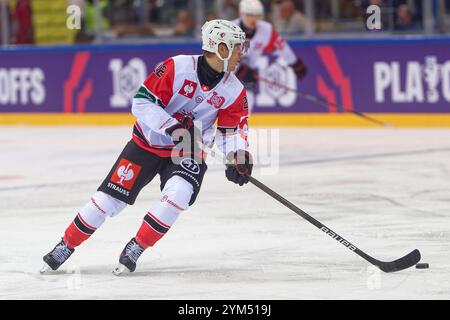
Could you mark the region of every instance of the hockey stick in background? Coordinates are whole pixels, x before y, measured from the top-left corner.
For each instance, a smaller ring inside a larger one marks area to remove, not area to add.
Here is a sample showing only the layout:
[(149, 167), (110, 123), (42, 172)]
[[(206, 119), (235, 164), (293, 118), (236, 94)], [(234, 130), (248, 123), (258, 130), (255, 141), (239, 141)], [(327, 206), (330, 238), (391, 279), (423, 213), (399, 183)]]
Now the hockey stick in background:
[[(346, 110), (347, 108), (340, 104), (335, 103), (331, 103), (323, 99), (313, 95), (302, 92), (299, 90), (292, 88), (280, 83), (264, 78), (257, 76), (256, 79), (269, 84), (286, 90), (287, 91), (295, 92), (296, 93), (303, 98), (312, 102), (317, 103), (324, 106), (328, 106), (331, 105), (338, 108), (342, 110)], [(393, 125), (373, 118), (362, 113), (354, 110), (352, 111), (344, 111), (347, 112), (352, 113), (362, 118), (375, 124), (384, 126), (385, 127), (394, 127)]]
[(251, 183), (284, 205), (328, 235), (367, 261), (373, 265), (377, 266), (378, 268), (387, 273), (403, 270), (415, 265), (420, 261), (421, 257), (419, 250), (416, 249), (404, 256), (394, 261), (388, 262), (380, 261), (370, 256), (329, 228), (293, 204), (259, 181), (251, 176), (249, 178)]

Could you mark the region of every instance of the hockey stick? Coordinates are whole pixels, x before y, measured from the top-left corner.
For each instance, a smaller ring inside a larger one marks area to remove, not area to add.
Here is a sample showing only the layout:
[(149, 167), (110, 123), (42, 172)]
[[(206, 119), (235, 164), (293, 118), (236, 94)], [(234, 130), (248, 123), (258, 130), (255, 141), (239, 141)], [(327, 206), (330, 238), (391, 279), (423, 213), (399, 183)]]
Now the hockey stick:
[[(270, 84), (289, 91), (294, 92), (305, 99), (318, 104), (325, 106), (331, 105), (338, 108), (342, 110), (348, 109), (344, 106), (336, 103), (332, 103), (313, 95), (302, 92), (301, 91), (287, 86), (278, 82), (267, 79), (257, 76), (256, 79), (263, 82)], [(387, 127), (393, 127), (393, 125), (373, 118), (366, 115), (360, 112), (354, 110), (352, 111), (346, 111), (354, 114), (362, 118), (375, 124), (380, 125)]]
[(394, 261), (386, 262), (380, 261), (370, 256), (329, 228), (290, 202), (256, 179), (250, 176), (250, 182), (273, 198), (281, 203), (309, 222), (328, 235), (373, 265), (377, 266), (378, 268), (387, 273), (403, 270), (415, 265), (420, 261), (421, 257), (419, 250), (416, 249), (404, 256)]

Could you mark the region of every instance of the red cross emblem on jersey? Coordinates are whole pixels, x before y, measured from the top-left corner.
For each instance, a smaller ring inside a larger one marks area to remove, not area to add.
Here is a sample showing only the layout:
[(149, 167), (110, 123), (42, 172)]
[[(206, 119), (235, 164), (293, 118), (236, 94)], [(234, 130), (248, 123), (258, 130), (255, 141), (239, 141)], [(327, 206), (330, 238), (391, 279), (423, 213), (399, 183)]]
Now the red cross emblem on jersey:
[(225, 98), (218, 95), (217, 92), (214, 91), (212, 96), (208, 101), (207, 99), (207, 103), (211, 104), (213, 106), (217, 109), (219, 109), (225, 102)]
[(194, 82), (186, 79), (183, 84), (178, 93), (190, 99), (193, 97), (197, 87), (197, 83)]

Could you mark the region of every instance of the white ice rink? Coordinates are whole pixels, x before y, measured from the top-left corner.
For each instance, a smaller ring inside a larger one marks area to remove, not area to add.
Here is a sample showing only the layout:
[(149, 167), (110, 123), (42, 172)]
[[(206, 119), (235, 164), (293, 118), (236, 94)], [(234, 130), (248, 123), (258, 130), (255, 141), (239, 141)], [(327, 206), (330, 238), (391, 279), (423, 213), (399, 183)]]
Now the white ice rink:
[(217, 165), (211, 165), (196, 203), (180, 217), (168, 234), (154, 247), (142, 255), (135, 273), (122, 277), (114, 277), (111, 272), (123, 247), (136, 232), (149, 206), (159, 199), (158, 177), (143, 190), (135, 205), (127, 208), (118, 216), (109, 220), (71, 256), (55, 275), (39, 275), (43, 255), (49, 252), (60, 239), (65, 229), (101, 182), (130, 136), (131, 127), (0, 127), (0, 299), (450, 299), (450, 129), (280, 129), (279, 167), (276, 174), (268, 175), (274, 168), (261, 171), (256, 165), (254, 176), (377, 259), (388, 261), (396, 259), (416, 248), (422, 252), (422, 261), (431, 264), (429, 269), (421, 270), (413, 268), (392, 274), (383, 273), (250, 184), (240, 187), (225, 180), (223, 169)]

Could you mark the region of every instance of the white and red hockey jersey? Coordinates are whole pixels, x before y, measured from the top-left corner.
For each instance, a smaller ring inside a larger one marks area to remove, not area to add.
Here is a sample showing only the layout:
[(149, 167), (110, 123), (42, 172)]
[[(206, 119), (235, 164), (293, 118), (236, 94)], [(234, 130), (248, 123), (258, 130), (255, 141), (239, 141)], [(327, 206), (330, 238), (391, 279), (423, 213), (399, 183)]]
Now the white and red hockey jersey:
[[(256, 69), (257, 58), (263, 55), (273, 54), (285, 61), (287, 65), (292, 65), (297, 61), (297, 57), (291, 48), (282, 36), (280, 36), (271, 23), (259, 19), (256, 25), (255, 34), (249, 39), (250, 45), (248, 52), (244, 57), (241, 62), (247, 65), (252, 69)], [(233, 21), (233, 22), (240, 26), (241, 19), (237, 19)]]
[[(134, 97), (132, 107), (132, 113), (137, 119), (133, 132), (133, 140), (141, 147), (162, 157), (170, 157), (174, 145), (172, 139), (164, 130), (176, 124), (177, 120), (173, 116), (179, 114), (190, 115), (194, 118), (194, 123), (202, 132), (203, 143), (208, 145), (214, 141), (225, 155), (229, 152), (247, 148), (247, 127), (248, 108), (246, 92), (243, 86), (233, 73), (227, 72), (214, 88), (202, 87), (199, 81), (197, 73), (197, 67), (199, 55), (180, 55), (168, 59), (159, 66), (155, 70), (144, 82)], [(218, 128), (229, 129), (224, 133), (215, 127), (216, 120)]]

